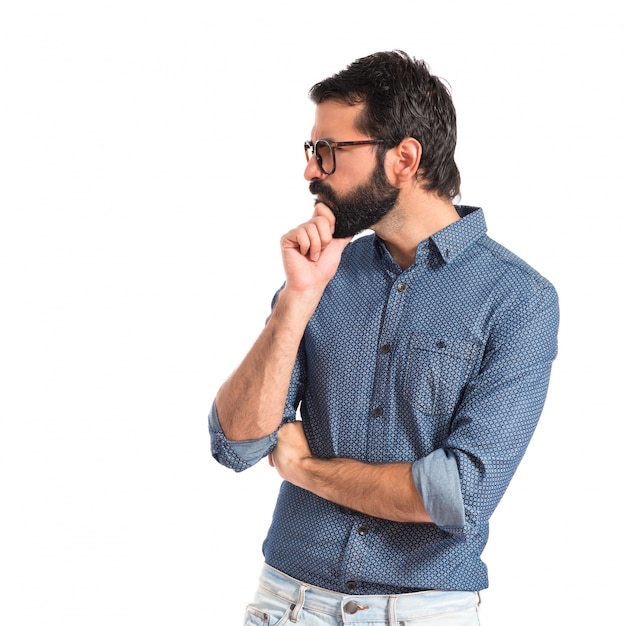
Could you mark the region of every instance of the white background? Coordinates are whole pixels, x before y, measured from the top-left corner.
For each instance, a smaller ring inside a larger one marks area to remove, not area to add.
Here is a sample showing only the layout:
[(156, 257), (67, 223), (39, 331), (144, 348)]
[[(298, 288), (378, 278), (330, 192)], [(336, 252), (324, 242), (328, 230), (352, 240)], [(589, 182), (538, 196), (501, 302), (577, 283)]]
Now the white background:
[(198, 0), (22, 1), (1, 3), (0, 17), (0, 625), (237, 626), (255, 587), (279, 479), (265, 462), (238, 476), (210, 457), (206, 418), (215, 392), (262, 328), (272, 294), (282, 280), (278, 240), (286, 229), (306, 219), (313, 207), (303, 175), (302, 141), (309, 137), (313, 113), (307, 88), (358, 57), (382, 49), (401, 48), (427, 61), (434, 73), (449, 81), (457, 108), (463, 202), (484, 207), (490, 235), (526, 259), (557, 286), (562, 306), (560, 349), (545, 410), (531, 447), (492, 521), (492, 539), (484, 555), (490, 570), (490, 588), (482, 594), (484, 626), (617, 623), (624, 590), (623, 445), (623, 364), (625, 72), (624, 21), (619, 3), (534, 0), (521, 3), (444, 1), (205, 2)]

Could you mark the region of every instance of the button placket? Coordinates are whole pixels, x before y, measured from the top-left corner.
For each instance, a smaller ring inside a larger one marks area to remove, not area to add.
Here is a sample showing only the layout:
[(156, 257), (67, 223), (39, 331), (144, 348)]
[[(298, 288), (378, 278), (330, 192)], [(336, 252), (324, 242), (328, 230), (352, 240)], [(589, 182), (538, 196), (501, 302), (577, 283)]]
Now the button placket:
[(386, 448), (389, 444), (389, 434), (387, 430), (388, 419), (393, 419), (393, 407), (390, 403), (390, 389), (394, 379), (393, 367), (395, 359), (399, 328), (406, 322), (403, 317), (403, 313), (410, 300), (410, 284), (407, 279), (414, 275), (408, 272), (401, 275), (395, 271), (389, 275), (391, 279), (388, 285), (387, 303), (384, 307), (378, 336), (377, 355), (371, 399), (367, 436), (367, 454), (371, 462), (384, 462)]

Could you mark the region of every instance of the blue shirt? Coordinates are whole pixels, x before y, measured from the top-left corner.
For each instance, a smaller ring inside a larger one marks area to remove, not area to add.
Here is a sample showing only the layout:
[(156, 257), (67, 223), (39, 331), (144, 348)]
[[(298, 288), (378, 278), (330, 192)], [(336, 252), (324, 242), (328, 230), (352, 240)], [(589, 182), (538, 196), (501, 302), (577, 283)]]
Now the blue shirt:
[[(266, 563), (303, 582), (346, 594), (393, 594), (425, 589), (478, 590), (488, 587), (487, 569), (480, 557), (488, 537), (489, 519), (503, 495), (530, 441), (545, 401), (552, 363), (557, 354), (558, 300), (554, 287), (528, 264), (488, 237), (482, 209), (459, 206), (460, 219), (419, 244), (414, 265), (402, 272), (376, 234), (363, 236), (350, 243), (303, 336), (286, 403), (283, 420), (295, 420), (299, 411), (313, 455), (320, 457), (348, 457), (371, 463), (412, 462), (414, 482), (434, 523), (400, 523), (371, 517), (337, 505), (284, 481), (263, 548)], [(270, 453), (277, 433), (256, 441), (232, 442), (224, 438), (214, 406), (208, 419), (213, 454), (219, 462), (240, 472)]]

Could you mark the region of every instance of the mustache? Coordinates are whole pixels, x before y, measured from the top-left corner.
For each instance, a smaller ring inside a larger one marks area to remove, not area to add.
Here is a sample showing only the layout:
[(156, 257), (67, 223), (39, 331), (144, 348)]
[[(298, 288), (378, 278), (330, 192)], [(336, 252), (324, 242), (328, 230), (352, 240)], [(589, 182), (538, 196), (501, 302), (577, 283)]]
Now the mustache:
[(316, 195), (322, 196), (326, 199), (330, 201), (334, 204), (337, 200), (336, 195), (334, 191), (329, 185), (324, 182), (320, 180), (313, 180), (309, 185), (309, 190), (311, 194)]

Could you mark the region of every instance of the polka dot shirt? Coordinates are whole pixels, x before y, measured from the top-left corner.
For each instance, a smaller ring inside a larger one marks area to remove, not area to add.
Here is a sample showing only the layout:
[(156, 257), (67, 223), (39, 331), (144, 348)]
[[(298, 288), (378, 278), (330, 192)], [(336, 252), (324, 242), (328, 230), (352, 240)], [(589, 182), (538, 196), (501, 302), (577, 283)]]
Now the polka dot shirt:
[[(488, 586), (487, 569), (481, 557), (488, 536), (489, 520), (523, 457), (544, 405), (552, 363), (556, 356), (559, 314), (557, 293), (551, 283), (518, 257), (488, 237), (482, 209), (458, 205), (460, 219), (419, 244), (414, 265), (403, 271), (393, 260), (382, 241), (373, 234), (355, 239), (345, 250), (341, 262), (305, 332), (293, 373), (283, 420), (302, 419), (313, 455), (320, 457), (348, 457), (371, 463), (412, 462), (414, 482), (434, 523), (416, 524), (394, 522), (372, 517), (341, 507), (284, 481), (263, 548), (266, 563), (303, 582), (347, 594), (394, 594), (424, 589), (479, 590)], [(277, 435), (251, 442), (230, 442), (223, 436), (214, 407), (209, 417), (212, 453), (219, 462), (240, 472), (270, 453)]]

